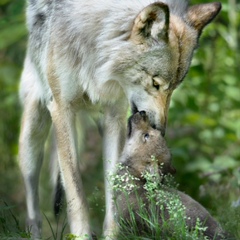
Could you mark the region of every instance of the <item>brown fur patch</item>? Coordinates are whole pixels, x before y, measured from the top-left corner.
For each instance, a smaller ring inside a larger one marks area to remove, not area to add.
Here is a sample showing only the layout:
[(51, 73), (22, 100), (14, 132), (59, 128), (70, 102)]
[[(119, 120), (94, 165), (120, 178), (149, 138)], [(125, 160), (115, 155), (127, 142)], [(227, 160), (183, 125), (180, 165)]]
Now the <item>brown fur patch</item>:
[(221, 9), (221, 3), (217, 2), (213, 3), (212, 3), (197, 5), (192, 6), (189, 8), (187, 16), (190, 24), (197, 30), (201, 33), (202, 29), (218, 14)]

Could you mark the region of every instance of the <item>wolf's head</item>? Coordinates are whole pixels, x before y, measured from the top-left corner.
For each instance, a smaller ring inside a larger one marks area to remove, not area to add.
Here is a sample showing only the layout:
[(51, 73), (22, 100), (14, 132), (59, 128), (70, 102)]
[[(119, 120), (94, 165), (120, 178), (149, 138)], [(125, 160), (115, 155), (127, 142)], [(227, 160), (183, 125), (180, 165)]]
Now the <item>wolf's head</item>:
[[(185, 6), (179, 10), (175, 8), (181, 5), (173, 0), (166, 1), (162, 1), (167, 3), (157, 2), (153, 3), (144, 8), (136, 17), (133, 23), (129, 39), (130, 44), (128, 51), (124, 50), (124, 55), (116, 68), (117, 72), (121, 73), (121, 77), (126, 80), (121, 83), (131, 105), (133, 114), (138, 111), (147, 111), (151, 125), (161, 131), (164, 136), (167, 120), (167, 116), (171, 95), (173, 91), (183, 80), (188, 71), (191, 61), (193, 52), (196, 48), (198, 44), (198, 40), (203, 28), (217, 15), (221, 7), (221, 3), (213, 3), (196, 5), (191, 7)], [(176, 0), (184, 5), (185, 1)]]
[(164, 175), (169, 173), (171, 174), (175, 173), (175, 169), (171, 164), (171, 155), (169, 150), (164, 139), (159, 131), (151, 127), (148, 118), (145, 111), (135, 113), (132, 117), (129, 118), (128, 125), (128, 132), (127, 137), (121, 159), (121, 162), (128, 166), (130, 171), (137, 177), (141, 178), (142, 174), (146, 172), (146, 171), (153, 174), (157, 174)]

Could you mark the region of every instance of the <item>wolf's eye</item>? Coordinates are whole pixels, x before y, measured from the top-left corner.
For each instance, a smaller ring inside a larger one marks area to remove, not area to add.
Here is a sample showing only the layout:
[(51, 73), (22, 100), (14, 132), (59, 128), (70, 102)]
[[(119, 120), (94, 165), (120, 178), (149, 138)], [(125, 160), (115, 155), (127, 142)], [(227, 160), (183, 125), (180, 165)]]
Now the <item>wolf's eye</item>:
[(153, 82), (152, 82), (154, 89), (155, 87), (158, 91), (160, 87), (160, 85), (153, 77)]

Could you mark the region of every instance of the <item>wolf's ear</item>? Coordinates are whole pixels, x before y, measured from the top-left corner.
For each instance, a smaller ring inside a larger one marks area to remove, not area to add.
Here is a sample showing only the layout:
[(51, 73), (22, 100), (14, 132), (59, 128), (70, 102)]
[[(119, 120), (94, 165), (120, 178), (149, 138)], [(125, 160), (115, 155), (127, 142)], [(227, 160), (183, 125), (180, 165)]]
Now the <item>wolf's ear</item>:
[(221, 9), (221, 3), (217, 2), (213, 2), (215, 3), (202, 4), (196, 5), (189, 7), (187, 14), (187, 18), (190, 24), (197, 30), (201, 33), (202, 29), (215, 18)]
[(135, 44), (142, 44), (147, 43), (148, 39), (152, 39), (157, 41), (162, 40), (166, 41), (168, 40), (169, 18), (169, 9), (167, 5), (163, 3), (159, 2), (157, 2), (149, 5), (142, 10), (137, 16), (134, 21), (130, 38)]

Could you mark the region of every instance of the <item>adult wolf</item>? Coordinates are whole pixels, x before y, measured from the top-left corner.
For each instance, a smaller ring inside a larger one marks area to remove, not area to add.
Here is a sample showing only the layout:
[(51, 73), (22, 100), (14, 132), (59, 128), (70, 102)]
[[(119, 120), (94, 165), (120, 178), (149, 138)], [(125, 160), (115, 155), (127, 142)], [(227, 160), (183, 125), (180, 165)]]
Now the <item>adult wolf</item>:
[[(88, 211), (77, 162), (75, 119), (75, 113), (83, 108), (95, 111), (100, 107), (104, 113), (103, 122), (103, 136), (105, 172), (112, 171), (121, 151), (124, 141), (125, 131), (126, 113), (129, 103), (133, 112), (140, 110), (145, 110), (149, 117), (151, 124), (165, 134), (168, 108), (172, 92), (182, 81), (188, 70), (194, 49), (197, 47), (198, 39), (203, 29), (217, 14), (221, 7), (220, 3), (214, 3), (204, 4), (188, 7), (188, 2), (184, 0), (164, 0), (160, 1), (150, 0), (87, 0), (29, 0), (27, 10), (27, 24), (29, 32), (29, 44), (20, 86), (20, 96), (24, 106), (20, 138), (20, 164), (25, 183), (28, 214), (28, 223), (35, 238), (41, 236), (41, 219), (38, 196), (38, 181), (43, 155), (43, 148), (52, 119), (57, 139), (59, 164), (63, 183), (66, 193), (68, 218), (71, 232), (77, 235), (90, 234)], [(111, 192), (109, 184), (106, 180), (106, 214), (104, 226), (105, 234), (110, 233), (112, 227)]]

